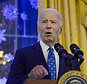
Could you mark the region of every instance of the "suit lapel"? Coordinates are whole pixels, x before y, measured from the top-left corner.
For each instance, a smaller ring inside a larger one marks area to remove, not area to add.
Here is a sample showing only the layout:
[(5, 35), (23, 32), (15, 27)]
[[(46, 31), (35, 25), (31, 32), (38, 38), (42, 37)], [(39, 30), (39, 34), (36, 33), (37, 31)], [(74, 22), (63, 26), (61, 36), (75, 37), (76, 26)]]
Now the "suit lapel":
[[(35, 54), (38, 59), (38, 60), (40, 63), (40, 65), (43, 65), (48, 71), (48, 66), (45, 59), (44, 55), (39, 42), (37, 43), (33, 46), (33, 49), (35, 50), (33, 50)], [(37, 51), (37, 49), (38, 49), (38, 50)]]

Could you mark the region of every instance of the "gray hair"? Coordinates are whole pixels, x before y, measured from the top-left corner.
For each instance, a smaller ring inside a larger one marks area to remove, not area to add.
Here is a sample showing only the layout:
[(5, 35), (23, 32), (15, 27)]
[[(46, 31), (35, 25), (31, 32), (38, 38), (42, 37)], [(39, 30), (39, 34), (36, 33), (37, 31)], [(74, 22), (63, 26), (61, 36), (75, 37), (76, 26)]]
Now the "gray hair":
[(48, 11), (56, 13), (58, 16), (60, 28), (62, 28), (63, 24), (62, 16), (60, 12), (55, 9), (51, 8), (47, 8), (43, 10), (42, 10), (38, 16), (38, 20), (37, 23), (39, 26), (40, 16), (45, 12), (50, 12)]

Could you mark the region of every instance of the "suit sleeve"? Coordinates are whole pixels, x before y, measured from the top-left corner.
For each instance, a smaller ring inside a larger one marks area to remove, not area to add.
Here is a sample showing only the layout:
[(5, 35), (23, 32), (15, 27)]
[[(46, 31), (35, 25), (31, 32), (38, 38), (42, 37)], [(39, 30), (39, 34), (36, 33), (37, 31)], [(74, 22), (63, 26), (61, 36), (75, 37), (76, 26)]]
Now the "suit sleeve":
[(25, 57), (22, 51), (21, 50), (17, 50), (15, 56), (14, 60), (11, 66), (10, 73), (9, 71), (8, 79), (6, 84), (23, 84), (23, 83), (28, 77), (26, 73), (25, 75), (25, 58), (23, 57)]

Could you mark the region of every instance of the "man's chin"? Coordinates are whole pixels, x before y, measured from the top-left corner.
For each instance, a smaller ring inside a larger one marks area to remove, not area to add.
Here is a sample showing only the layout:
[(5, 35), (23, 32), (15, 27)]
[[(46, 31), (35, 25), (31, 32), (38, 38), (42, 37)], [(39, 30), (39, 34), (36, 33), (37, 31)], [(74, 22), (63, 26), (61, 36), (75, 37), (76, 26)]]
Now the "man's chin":
[(53, 39), (47, 38), (49, 39), (45, 39), (45, 42), (53, 43), (55, 41)]

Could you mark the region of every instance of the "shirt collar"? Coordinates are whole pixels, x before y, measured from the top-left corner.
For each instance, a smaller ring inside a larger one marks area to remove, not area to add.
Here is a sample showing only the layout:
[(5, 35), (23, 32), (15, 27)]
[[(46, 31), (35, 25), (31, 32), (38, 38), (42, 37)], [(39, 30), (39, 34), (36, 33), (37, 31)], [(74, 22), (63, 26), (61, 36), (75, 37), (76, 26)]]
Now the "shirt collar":
[(40, 40), (40, 44), (42, 49), (43, 50), (47, 51), (49, 47), (49, 46), (45, 44), (42, 40)]
[[(49, 48), (49, 46), (45, 44), (41, 39), (40, 42), (40, 43), (42, 50), (46, 50), (46, 52)], [(54, 47), (55, 46), (52, 47), (55, 51)]]

